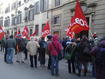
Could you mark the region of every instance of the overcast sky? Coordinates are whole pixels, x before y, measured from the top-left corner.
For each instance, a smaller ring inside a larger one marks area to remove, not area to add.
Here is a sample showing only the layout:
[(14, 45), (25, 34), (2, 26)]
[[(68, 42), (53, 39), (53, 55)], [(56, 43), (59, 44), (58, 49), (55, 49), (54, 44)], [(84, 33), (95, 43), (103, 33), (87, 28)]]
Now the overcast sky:
[[(1, 2), (4, 2), (8, 0), (0, 0), (0, 4)], [(8, 1), (9, 1), (9, 0)]]
[(0, 4), (2, 1), (4, 3), (8, 1), (9, 2), (14, 0), (0, 0)]

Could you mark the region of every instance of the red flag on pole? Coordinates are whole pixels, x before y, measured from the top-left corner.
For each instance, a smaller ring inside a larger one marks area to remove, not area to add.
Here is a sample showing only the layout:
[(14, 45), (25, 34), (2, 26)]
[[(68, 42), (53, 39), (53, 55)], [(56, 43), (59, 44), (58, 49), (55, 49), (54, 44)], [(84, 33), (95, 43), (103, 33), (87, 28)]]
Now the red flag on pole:
[(74, 34), (75, 33), (71, 32), (70, 27), (71, 26), (69, 26), (66, 31), (66, 35), (72, 38), (74, 38)]
[(5, 32), (4, 32), (2, 27), (0, 25), (0, 40), (2, 40), (5, 34)]
[(79, 32), (89, 30), (89, 26), (88, 26), (86, 18), (83, 12), (79, 2), (80, 1), (76, 0), (76, 3), (75, 14), (72, 18), (71, 20), (71, 24), (69, 30), (70, 32), (79, 33)]
[(26, 36), (24, 37), (28, 36), (29, 32), (28, 28), (29, 27), (25, 26), (22, 33), (22, 36)]
[(49, 33), (50, 35), (50, 27), (49, 22), (48, 20), (42, 31), (42, 37), (46, 37)]

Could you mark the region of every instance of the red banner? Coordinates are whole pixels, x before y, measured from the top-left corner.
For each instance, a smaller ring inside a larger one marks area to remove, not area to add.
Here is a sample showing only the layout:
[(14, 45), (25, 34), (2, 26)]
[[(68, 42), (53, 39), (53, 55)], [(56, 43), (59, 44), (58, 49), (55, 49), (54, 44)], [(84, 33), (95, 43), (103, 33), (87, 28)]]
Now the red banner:
[(70, 27), (71, 26), (69, 26), (66, 31), (66, 35), (72, 38), (74, 38), (74, 34), (75, 33), (71, 32)]
[(5, 34), (5, 33), (1, 26), (0, 27), (0, 40), (2, 40)]
[(71, 24), (68, 32), (69, 32), (80, 33), (78, 32), (89, 30), (89, 26), (88, 26), (86, 18), (82, 10), (82, 9), (78, 0), (76, 0), (76, 3), (75, 14), (71, 19)]
[(42, 31), (42, 37), (45, 37), (50, 34), (50, 26), (48, 20)]
[(23, 30), (22, 35), (23, 37), (26, 36), (24, 37), (28, 36), (29, 32), (28, 27), (26, 25)]

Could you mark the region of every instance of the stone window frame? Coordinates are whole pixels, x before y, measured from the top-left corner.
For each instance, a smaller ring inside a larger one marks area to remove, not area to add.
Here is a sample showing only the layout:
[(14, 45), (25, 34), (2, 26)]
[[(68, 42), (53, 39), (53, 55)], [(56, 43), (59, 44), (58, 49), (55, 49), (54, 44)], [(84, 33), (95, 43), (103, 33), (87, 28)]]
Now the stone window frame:
[(55, 0), (55, 7), (57, 7), (61, 5), (61, 0)]
[(39, 34), (39, 25), (37, 25), (39, 24), (35, 25), (35, 31), (37, 31), (36, 36), (40, 35)]
[(61, 25), (61, 14), (59, 14), (54, 16), (53, 17), (53, 25)]

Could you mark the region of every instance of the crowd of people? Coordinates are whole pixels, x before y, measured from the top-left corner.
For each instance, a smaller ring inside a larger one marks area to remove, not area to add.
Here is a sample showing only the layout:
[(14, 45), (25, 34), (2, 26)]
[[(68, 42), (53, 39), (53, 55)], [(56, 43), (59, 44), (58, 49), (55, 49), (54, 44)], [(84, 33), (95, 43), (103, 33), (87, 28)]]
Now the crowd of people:
[[(82, 38), (78, 38), (80, 37), (73, 39), (67, 37), (62, 40), (60, 40), (58, 35), (49, 35), (47, 36), (47, 40), (46, 42), (44, 37), (42, 37), (39, 40), (33, 37), (29, 40), (23, 37), (24, 38), (14, 38), (11, 34), (11, 36), (3, 38), (3, 39), (1, 42), (1, 51), (5, 52), (4, 57), (4, 61), (9, 64), (13, 64), (14, 63), (13, 61), (14, 53), (16, 56), (16, 62), (19, 63), (25, 63), (24, 60), (30, 60), (30, 67), (33, 68), (33, 67), (37, 68), (37, 63), (39, 60), (41, 68), (42, 67), (45, 67), (46, 59), (46, 54), (47, 54), (49, 58), (48, 61), (48, 65), (47, 67), (50, 71), (51, 69), (51, 75), (55, 75), (58, 76), (59, 74), (59, 61), (62, 59), (67, 60), (68, 68), (68, 73), (73, 73), (79, 76), (82, 76), (82, 72), (84, 76), (86, 76), (89, 70), (88, 67), (91, 62), (91, 70), (92, 76), (96, 77), (98, 79), (105, 79), (104, 73), (105, 71), (105, 38), (103, 38), (99, 40), (98, 41), (96, 35), (93, 39), (89, 39), (85, 36), (82, 36)], [(24, 58), (23, 56), (24, 54)]]

